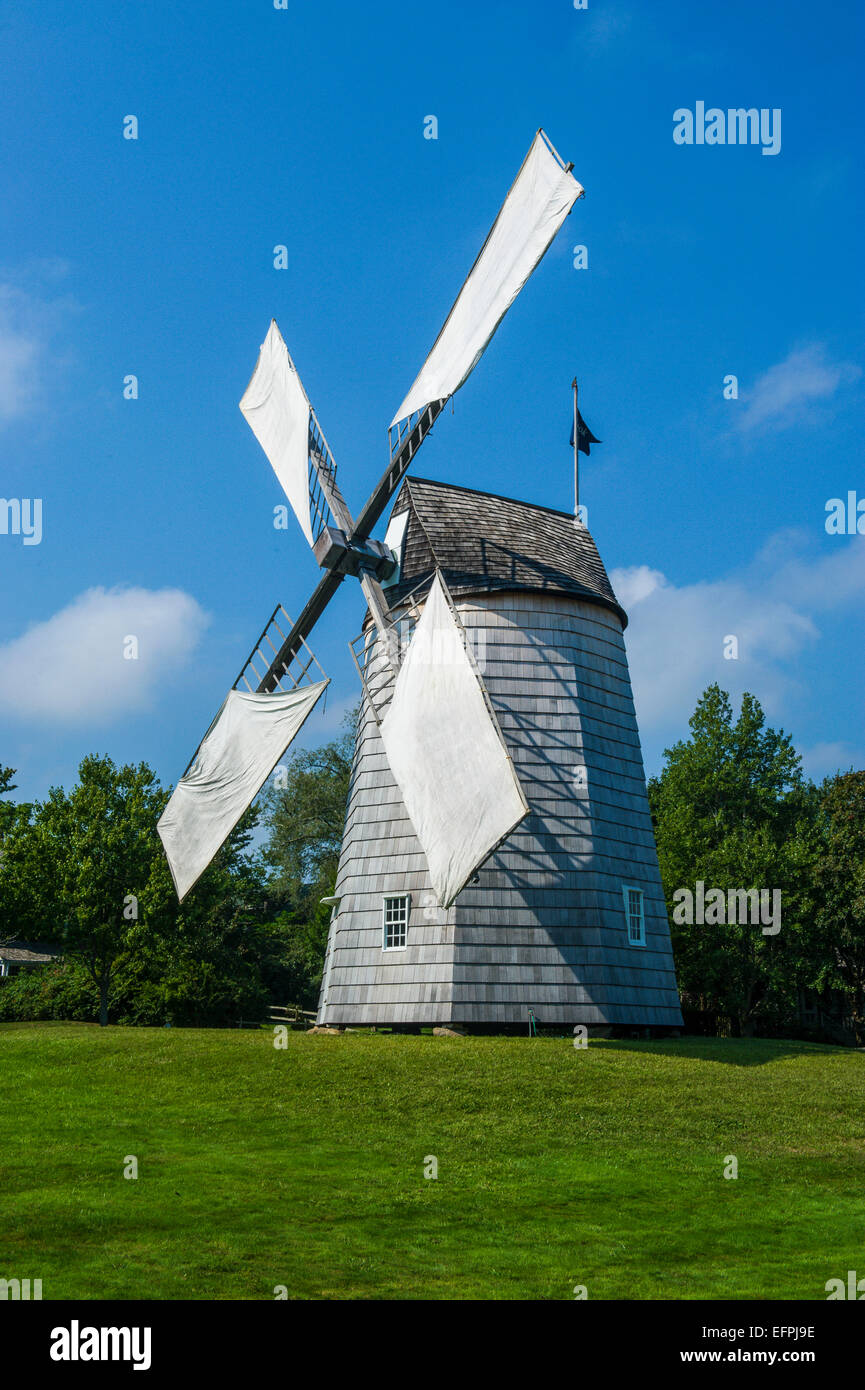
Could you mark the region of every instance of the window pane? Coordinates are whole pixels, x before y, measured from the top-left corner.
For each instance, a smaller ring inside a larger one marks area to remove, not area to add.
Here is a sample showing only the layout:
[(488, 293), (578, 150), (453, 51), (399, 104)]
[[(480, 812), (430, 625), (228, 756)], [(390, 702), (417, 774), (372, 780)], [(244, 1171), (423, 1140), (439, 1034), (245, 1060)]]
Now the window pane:
[(642, 944), (644, 940), (643, 907), (643, 895), (641, 890), (628, 888), (626, 893), (627, 903), (627, 920), (629, 941), (634, 944)]
[(392, 949), (406, 946), (408, 916), (409, 912), (409, 899), (407, 895), (385, 897), (383, 902), (384, 910), (384, 949)]

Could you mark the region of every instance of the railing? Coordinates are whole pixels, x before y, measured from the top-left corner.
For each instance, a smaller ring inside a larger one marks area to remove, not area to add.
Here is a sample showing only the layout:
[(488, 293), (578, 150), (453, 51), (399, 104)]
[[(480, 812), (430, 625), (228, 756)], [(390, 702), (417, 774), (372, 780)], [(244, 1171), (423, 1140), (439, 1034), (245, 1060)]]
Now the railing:
[(315, 1011), (302, 1010), (297, 1006), (281, 1006), (271, 1004), (269, 1018), (263, 1022), (266, 1024), (289, 1026), (308, 1026), (307, 1020), (312, 1020), (313, 1024), (317, 1016)]
[(367, 539), (408, 468), (415, 454), (446, 403), (445, 399), (431, 403), (390, 428), (389, 439), (391, 458), (388, 468), (365, 505), (355, 525), (354, 538), (361, 540)]
[[(280, 651), (293, 627), (292, 619), (280, 603), (275, 609), (239, 674), (232, 688), (236, 691), (243, 684), (250, 693), (260, 690), (267, 676), (272, 675), (272, 681), (268, 690), (284, 693), (297, 688), (305, 680), (311, 681), (314, 677), (309, 675), (313, 663), (326, 680), (325, 673), (305, 640), (301, 638), (298, 650), (286, 660), (277, 661)], [(259, 671), (257, 658), (263, 669)], [(270, 647), (270, 655), (264, 648)]]
[(337, 483), (337, 467), (314, 411), (310, 408), (308, 451), (308, 482), (311, 520), (314, 540), (318, 538), (324, 528), (333, 521), (339, 529), (350, 530), (351, 517)]
[[(349, 643), (349, 649), (376, 721), (380, 722), (385, 701), (383, 697), (392, 684), (394, 670), (387, 661), (374, 662), (374, 657), (381, 655), (381, 637), (374, 625), (370, 624)], [(422, 598), (429, 586), (428, 578), (398, 601), (391, 613), (394, 617), (389, 621), (386, 640), (392, 643), (397, 665), (407, 649), (422, 609)]]

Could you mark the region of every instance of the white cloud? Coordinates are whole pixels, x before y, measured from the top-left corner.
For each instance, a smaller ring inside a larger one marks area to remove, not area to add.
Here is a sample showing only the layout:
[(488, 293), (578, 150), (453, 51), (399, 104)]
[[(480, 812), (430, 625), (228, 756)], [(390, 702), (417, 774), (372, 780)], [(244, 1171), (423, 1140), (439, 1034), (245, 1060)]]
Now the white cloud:
[(825, 742), (816, 744), (810, 748), (800, 750), (805, 773), (815, 781), (822, 781), (825, 776), (862, 767), (865, 760), (862, 749), (845, 742)]
[[(0, 646), (0, 710), (24, 720), (79, 725), (110, 722), (153, 707), (160, 690), (189, 659), (210, 620), (193, 597), (177, 589), (152, 590), (132, 588), (90, 588), (54, 616)], [(138, 659), (124, 658), (124, 642), (129, 636), (138, 639)]]
[(613, 572), (616, 577), (614, 585), (617, 598), (626, 611), (630, 610), (630, 606), (639, 602), (666, 585), (666, 579), (662, 572), (644, 565), (620, 569)]
[(0, 423), (8, 422), (25, 413), (31, 404), (35, 394), (37, 366), (39, 355), (39, 343), (32, 317), (26, 311), (26, 302), (9, 284), (0, 284)]
[(778, 431), (790, 427), (803, 419), (814, 402), (831, 398), (841, 384), (855, 380), (860, 374), (859, 369), (849, 363), (828, 361), (825, 346), (813, 344), (791, 352), (785, 360), (771, 367), (758, 378), (753, 388), (742, 396), (745, 406), (736, 426), (742, 432)]
[(77, 311), (77, 305), (68, 297), (57, 297), (56, 286), (68, 272), (68, 265), (59, 258), (31, 262), (15, 274), (0, 280), (0, 427), (26, 415), (38, 400), (49, 362), (56, 368), (62, 359), (52, 348), (52, 339), (70, 314)]
[[(631, 620), (625, 637), (640, 731), (654, 738), (680, 738), (703, 690), (715, 680), (735, 698), (747, 689), (756, 694), (769, 714), (777, 717), (789, 710), (792, 696), (808, 693), (796, 662), (821, 639), (815, 618), (820, 614), (860, 611), (865, 593), (865, 539), (854, 538), (835, 553), (808, 559), (803, 538), (786, 533), (773, 539), (748, 569), (719, 580), (676, 586), (660, 573), (645, 566), (611, 571), (610, 580)], [(732, 635), (738, 639), (738, 659), (724, 658), (724, 641)]]
[(800, 532), (791, 529), (774, 534), (757, 558), (752, 569), (752, 576), (758, 585), (769, 586), (774, 593), (781, 594), (790, 602), (815, 612), (838, 610), (865, 593), (865, 543), (857, 537), (847, 544), (842, 543), (823, 555), (819, 562), (806, 559), (806, 542)]

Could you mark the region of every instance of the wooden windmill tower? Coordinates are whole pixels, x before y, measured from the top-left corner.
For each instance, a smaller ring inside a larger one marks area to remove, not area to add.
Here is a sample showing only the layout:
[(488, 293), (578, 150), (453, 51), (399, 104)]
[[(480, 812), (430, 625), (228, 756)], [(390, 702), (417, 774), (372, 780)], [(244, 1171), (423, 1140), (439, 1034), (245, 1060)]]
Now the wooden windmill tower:
[[(308, 635), (346, 575), (358, 578), (369, 608), (363, 630), (352, 646), (364, 690), (319, 1009), (319, 1022), (338, 1025), (525, 1027), (530, 1012), (544, 1024), (668, 1028), (682, 1025), (623, 638), (626, 621), (587, 529), (572, 516), (527, 503), (406, 476), (410, 463), (446, 403), (472, 372), (502, 319), (584, 190), (540, 130), (423, 367), (391, 423), (389, 466), (355, 521), (337, 485), (334, 460), (274, 321), (240, 405), (287, 494), (324, 575), (295, 623), (277, 607), (166, 808), (159, 827), (180, 897), (190, 890), (278, 762), (328, 682), (313, 679)], [(383, 542), (370, 537), (393, 495), (397, 495)]]

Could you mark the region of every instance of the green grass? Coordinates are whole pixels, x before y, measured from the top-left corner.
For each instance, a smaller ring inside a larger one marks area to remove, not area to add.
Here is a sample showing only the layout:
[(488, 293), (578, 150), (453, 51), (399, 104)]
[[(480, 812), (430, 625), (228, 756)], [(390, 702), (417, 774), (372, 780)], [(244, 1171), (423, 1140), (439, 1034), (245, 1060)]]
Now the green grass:
[[(578, 1052), (568, 1039), (442, 1038), (362, 1034), (289, 1036), (287, 1050), (275, 1050), (270, 1032), (129, 1029), (15, 1024), (0, 1026), (4, 1090), (0, 1122), (0, 1277), (42, 1278), (44, 1298), (269, 1299), (281, 1283), (297, 1298), (572, 1299), (574, 1284), (586, 1284), (590, 1299), (713, 1298), (825, 1299), (825, 1281), (865, 1265), (865, 1055), (827, 1047), (768, 1041), (597, 1042)], [(126, 1155), (138, 1156), (139, 1179), (122, 1178)], [(438, 1180), (423, 1179), (424, 1156), (438, 1157)], [(738, 1180), (722, 1177), (727, 1154), (738, 1156)]]

